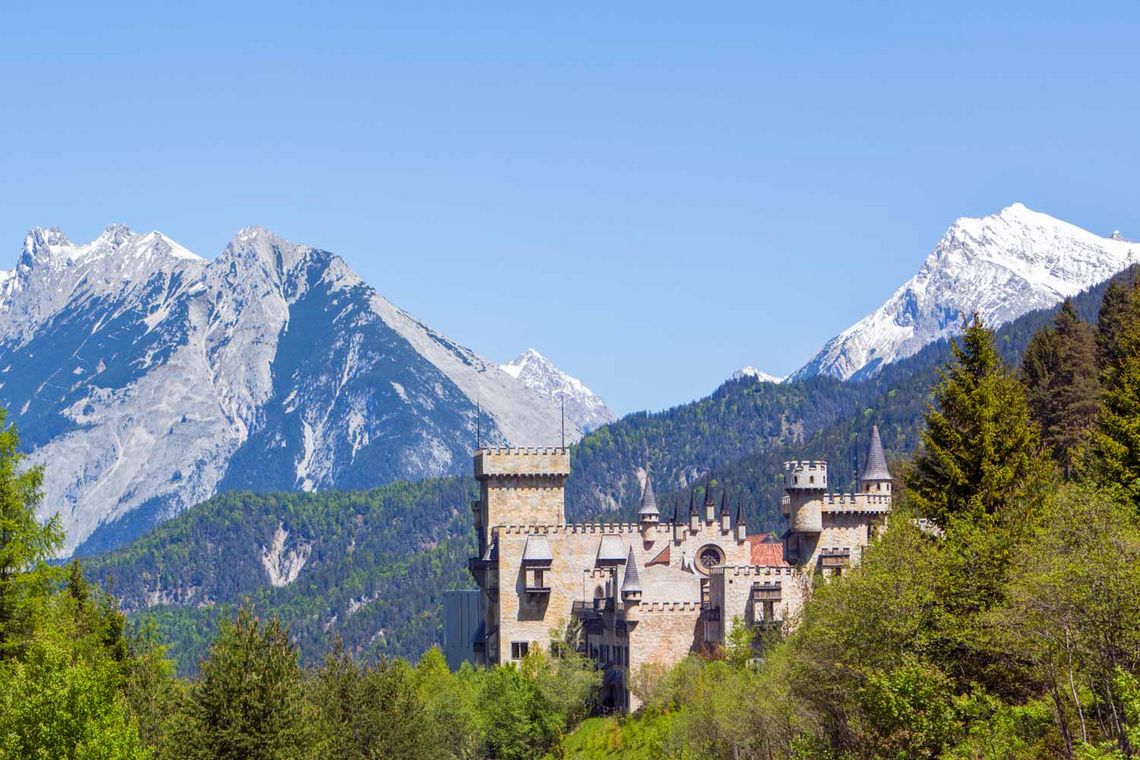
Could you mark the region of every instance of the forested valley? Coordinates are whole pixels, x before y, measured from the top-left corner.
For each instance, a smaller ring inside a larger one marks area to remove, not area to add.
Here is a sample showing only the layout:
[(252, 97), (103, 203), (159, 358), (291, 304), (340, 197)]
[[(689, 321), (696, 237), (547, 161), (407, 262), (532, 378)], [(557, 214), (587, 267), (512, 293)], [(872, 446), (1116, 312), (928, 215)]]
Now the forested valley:
[(889, 524), (855, 570), (817, 583), (796, 625), (761, 641), (737, 624), (724, 650), (694, 654), (671, 669), (632, 673), (630, 682), (646, 706), (634, 716), (597, 716), (593, 699), (600, 679), (589, 661), (577, 654), (575, 629), (560, 626), (518, 666), (448, 671), (437, 649), (414, 661), (332, 644), (322, 656), (303, 656), (288, 624), (239, 599), (223, 616), (191, 675), (176, 675), (168, 643), (146, 616), (127, 621), (114, 594), (113, 573), (102, 583), (89, 582), (79, 562), (64, 566), (49, 563), (62, 539), (57, 525), (34, 519), (41, 474), (22, 461), (14, 428), (0, 433), (0, 758), (540, 758), (544, 757), (805, 758), (1123, 758), (1136, 756), (1140, 731), (1140, 288), (1119, 280), (1105, 290), (1099, 312), (1091, 316), (1070, 302), (1031, 335), (1017, 367), (1003, 361), (1003, 341), (975, 317), (949, 348), (918, 426), (913, 457), (896, 463), (899, 492)]

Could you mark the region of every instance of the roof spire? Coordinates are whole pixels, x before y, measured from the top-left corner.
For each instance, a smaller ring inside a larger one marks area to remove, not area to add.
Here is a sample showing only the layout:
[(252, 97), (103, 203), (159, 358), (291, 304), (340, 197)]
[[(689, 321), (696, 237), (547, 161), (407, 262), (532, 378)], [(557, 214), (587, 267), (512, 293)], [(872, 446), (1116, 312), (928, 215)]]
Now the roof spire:
[(722, 489), (721, 508), (721, 515), (729, 515), (729, 509), (727, 495), (727, 488)]
[(651, 480), (651, 475), (647, 464), (646, 469), (646, 477), (638, 512), (639, 518), (643, 518), (651, 516), (656, 519), (659, 515), (659, 511)]
[(882, 481), (890, 481), (892, 477), (887, 466), (886, 459), (877, 425), (873, 425), (864, 466), (859, 478), (860, 483)]
[(621, 589), (623, 595), (631, 593), (638, 593), (642, 592), (639, 576), (634, 555), (633, 548), (631, 547), (628, 554)]
[(714, 474), (710, 471), (707, 482), (704, 497), (705, 499), (704, 506), (714, 506), (714, 502), (712, 498), (712, 487), (714, 480)]
[(680, 500), (678, 496), (675, 496), (673, 500), (674, 502), (673, 524), (679, 524), (679, 516)]
[(689, 511), (689, 515), (692, 516), (699, 514), (697, 512), (695, 500), (695, 489), (690, 489)]
[(742, 509), (743, 505), (743, 500), (738, 500), (737, 507), (736, 516), (735, 521), (738, 526), (743, 524), (743, 513)]

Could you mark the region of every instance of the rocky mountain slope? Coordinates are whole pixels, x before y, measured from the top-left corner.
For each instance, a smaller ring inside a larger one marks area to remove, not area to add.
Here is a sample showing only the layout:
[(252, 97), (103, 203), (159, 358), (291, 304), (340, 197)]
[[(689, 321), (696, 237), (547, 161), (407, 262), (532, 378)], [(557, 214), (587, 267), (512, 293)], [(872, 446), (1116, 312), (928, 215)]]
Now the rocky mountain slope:
[(540, 395), (559, 404), (564, 395), (566, 418), (584, 432), (588, 432), (615, 420), (615, 416), (600, 397), (593, 393), (584, 383), (557, 368), (550, 360), (532, 348), (528, 350), (511, 362), (501, 365), (501, 369)]
[(813, 359), (792, 376), (798, 379), (823, 374), (845, 379), (865, 377), (880, 371), (884, 365), (914, 354), (927, 344), (956, 333), (964, 316), (976, 311), (990, 324), (1001, 325), (1033, 310), (1050, 307), (1140, 260), (1140, 244), (1125, 240), (1117, 233), (1104, 238), (1016, 203), (997, 214), (978, 219), (961, 217), (948, 229), (912, 279), (902, 285), (881, 307), (828, 342)]
[[(92, 578), (110, 581), (134, 618), (152, 617), (186, 671), (192, 670), (221, 617), (232, 617), (236, 605), (249, 598), (262, 613), (279, 612), (289, 625), (308, 660), (317, 660), (336, 637), (361, 656), (398, 655), (415, 658), (440, 638), (440, 599), (443, 589), (472, 586), (465, 562), (474, 548), (471, 514), (466, 507), (476, 485), (470, 477), (459, 477), (411, 483), (395, 483), (369, 492), (260, 494), (232, 492), (214, 497), (130, 544), (85, 564)], [(871, 424), (877, 422), (888, 453), (906, 457), (917, 444), (919, 424), (940, 365), (950, 357), (948, 342), (940, 339), (863, 382), (844, 382), (828, 377), (774, 384), (747, 377), (727, 382), (708, 397), (661, 412), (630, 414), (572, 446), (572, 473), (567, 483), (567, 515), (571, 520), (635, 520), (646, 464), (651, 468), (664, 520), (672, 517), (674, 507), (685, 513), (688, 487), (700, 493), (711, 472), (734, 504), (741, 503), (749, 532), (782, 531), (780, 467), (784, 459), (808, 458), (828, 459), (830, 481), (835, 489), (852, 489)], [(997, 343), (1006, 362), (1015, 365), (1033, 333), (1051, 319), (1055, 309), (1031, 312), (997, 330)], [(1094, 321), (1106, 286), (1101, 284), (1073, 298), (1079, 316)], [(1137, 266), (1120, 276), (1135, 281)]]
[[(242, 230), (217, 259), (207, 262), (157, 232), (141, 235), (114, 225), (89, 244), (74, 245), (59, 229), (36, 229), (28, 234), (16, 267), (0, 274), (0, 402), (21, 430), (33, 462), (46, 465), (42, 516), (59, 513), (68, 536), (67, 550), (95, 551), (130, 539), (156, 523), (224, 489), (299, 490), (369, 487), (401, 478), (414, 479), (466, 471), (478, 424), (489, 444), (550, 445), (560, 438), (560, 412), (556, 403), (468, 349), (458, 345), (384, 299), (330, 252), (288, 242), (259, 227)], [(579, 428), (570, 423), (567, 438), (577, 441)]]

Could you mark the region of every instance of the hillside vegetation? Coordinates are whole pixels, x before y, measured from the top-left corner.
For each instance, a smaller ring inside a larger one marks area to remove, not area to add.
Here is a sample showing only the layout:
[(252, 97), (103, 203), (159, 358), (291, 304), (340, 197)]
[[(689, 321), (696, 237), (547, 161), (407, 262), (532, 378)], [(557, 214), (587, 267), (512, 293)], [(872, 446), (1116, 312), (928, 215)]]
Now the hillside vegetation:
[[(277, 612), (290, 625), (306, 662), (316, 661), (338, 635), (350, 651), (361, 656), (389, 655), (415, 658), (441, 639), (441, 591), (472, 586), (465, 564), (473, 549), (470, 503), (475, 483), (467, 477), (388, 485), (372, 491), (268, 494), (234, 492), (218, 496), (165, 524), (129, 546), (94, 559), (87, 564), (89, 577), (111, 585), (135, 621), (147, 617), (171, 643), (181, 672), (191, 672), (223, 619), (245, 599), (263, 613)], [(873, 379), (851, 384), (821, 377), (798, 383), (774, 384), (747, 378), (727, 382), (708, 398), (658, 413), (637, 413), (597, 430), (572, 448), (572, 474), (567, 484), (567, 517), (571, 520), (633, 520), (640, 491), (638, 471), (650, 464), (666, 518), (676, 500), (686, 500), (688, 487), (702, 488), (709, 472), (742, 504), (750, 532), (780, 531), (781, 464), (789, 458), (828, 459), (834, 484), (852, 489), (864, 440), (872, 422), (878, 423), (886, 448), (900, 460), (916, 448), (922, 416), (941, 367), (950, 357), (950, 343), (943, 341), (885, 369)], [(1054, 318), (1057, 309), (1028, 314), (996, 331), (995, 347), (1005, 362), (1017, 365), (1035, 333)], [(309, 546), (308, 560), (294, 581), (283, 587), (273, 587), (262, 560), (280, 528), (288, 533), (283, 554)], [(1071, 309), (1083, 320), (1095, 320), (1108, 283), (1103, 283), (1071, 300)], [(1137, 272), (1128, 270), (1113, 281), (1131, 283)]]

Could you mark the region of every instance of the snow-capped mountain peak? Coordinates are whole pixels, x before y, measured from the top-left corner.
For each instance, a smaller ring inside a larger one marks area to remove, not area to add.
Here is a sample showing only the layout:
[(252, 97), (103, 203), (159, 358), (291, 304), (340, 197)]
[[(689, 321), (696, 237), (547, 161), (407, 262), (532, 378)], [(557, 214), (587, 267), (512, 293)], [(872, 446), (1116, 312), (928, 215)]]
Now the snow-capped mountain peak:
[(556, 402), (564, 397), (566, 417), (585, 433), (615, 420), (615, 416), (602, 400), (578, 379), (562, 371), (535, 349), (530, 348), (514, 360), (501, 366), (502, 371), (537, 393)]
[(737, 380), (742, 379), (747, 377), (754, 378), (762, 382), (779, 383), (783, 382), (784, 378), (772, 375), (752, 366), (747, 366), (733, 373), (730, 379)]
[[(288, 241), (259, 226), (242, 229), (213, 262), (200, 258), (159, 232), (140, 234), (114, 224), (89, 243), (75, 244), (57, 228), (35, 228), (27, 234), (17, 268), (0, 273), (0, 402), (19, 426), (32, 463), (46, 465), (41, 516), (58, 514), (67, 534), (66, 550), (107, 548), (218, 492), (236, 488), (271, 490), (372, 487), (386, 482), (451, 474), (467, 469), (479, 432), (487, 445), (551, 445), (559, 440), (561, 427), (557, 402), (392, 305), (365, 283), (336, 254)], [(581, 436), (570, 418), (564, 427), (567, 443)]]
[(912, 355), (928, 343), (958, 333), (964, 316), (976, 311), (988, 325), (998, 326), (1032, 310), (1048, 307), (1140, 261), (1140, 245), (1117, 237), (1103, 237), (1015, 202), (996, 214), (980, 218), (959, 218), (949, 227), (913, 278), (902, 285), (881, 307), (828, 342), (810, 362), (793, 375), (795, 379), (823, 373), (845, 379), (871, 376), (887, 363)]

